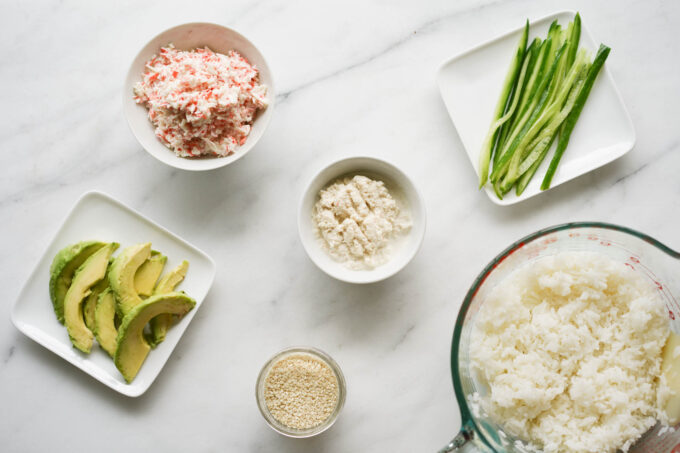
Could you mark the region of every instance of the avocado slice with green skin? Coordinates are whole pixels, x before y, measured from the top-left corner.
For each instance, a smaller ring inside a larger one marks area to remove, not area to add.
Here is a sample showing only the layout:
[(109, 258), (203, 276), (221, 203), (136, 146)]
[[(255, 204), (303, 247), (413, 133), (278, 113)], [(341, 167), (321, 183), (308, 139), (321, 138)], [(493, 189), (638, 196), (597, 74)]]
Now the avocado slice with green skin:
[[(134, 280), (136, 290), (139, 295), (148, 297), (152, 294), (153, 288), (165, 265), (167, 258), (159, 252), (152, 250), (150, 258), (141, 265), (135, 274)], [(99, 297), (103, 291), (109, 288), (108, 274), (107, 277), (93, 288), (91, 293), (86, 300), (83, 308), (86, 325), (93, 331), (95, 330), (95, 312)], [(115, 335), (113, 341), (115, 346)], [(114, 310), (115, 308), (115, 297), (114, 300)]]
[(68, 290), (72, 283), (73, 278), (76, 271), (92, 254), (106, 245), (106, 242), (96, 241), (84, 241), (70, 245), (60, 250), (55, 256), (51, 265), (50, 270), (49, 292), (53, 305), (56, 316), (60, 323), (64, 324), (64, 299)]
[(95, 313), (97, 301), (101, 293), (109, 287), (108, 280), (105, 276), (102, 280), (92, 287), (90, 294), (86, 298), (83, 304), (83, 316), (85, 324), (90, 331), (94, 331), (95, 325)]
[(151, 251), (151, 255), (149, 259), (144, 262), (139, 268), (135, 274), (134, 281), (135, 289), (139, 296), (144, 297), (148, 297), (152, 295), (154, 287), (164, 268), (167, 261), (167, 257), (156, 251)]
[(76, 348), (86, 353), (90, 352), (94, 338), (93, 334), (86, 326), (83, 318), (82, 305), (84, 300), (91, 292), (91, 288), (105, 277), (111, 255), (118, 247), (119, 243), (109, 243), (92, 254), (77, 270), (64, 299), (64, 320), (71, 341)]
[[(173, 291), (178, 284), (182, 282), (187, 272), (189, 265), (188, 261), (184, 260), (181, 264), (167, 273), (159, 282), (154, 291), (154, 295), (159, 294), (164, 294)], [(150, 322), (151, 333), (149, 342), (153, 349), (164, 340), (167, 332), (172, 323), (173, 317), (169, 314), (163, 314), (153, 318)]]
[(95, 321), (94, 334), (100, 346), (113, 358), (116, 350), (116, 344), (118, 333), (115, 323), (116, 311), (116, 303), (114, 295), (111, 289), (107, 287), (98, 297), (95, 309)]
[(98, 299), (101, 293), (109, 287), (108, 276), (108, 271), (114, 258), (110, 258), (106, 276), (101, 281), (91, 288), (91, 293), (88, 295), (83, 304), (83, 315), (86, 326), (92, 331), (94, 332), (95, 326), (95, 312)]
[(165, 294), (154, 295), (132, 308), (124, 318), (118, 331), (117, 345), (114, 357), (114, 363), (128, 384), (136, 377), (151, 348), (143, 334), (144, 328), (151, 319), (161, 314), (184, 315), (193, 309), (196, 301), (183, 293), (172, 292)]
[(117, 311), (123, 318), (133, 308), (142, 302), (142, 301), (135, 288), (134, 279), (137, 271), (145, 261), (149, 259), (151, 250), (151, 243), (144, 243), (131, 246), (124, 249), (114, 260), (108, 273), (110, 286), (115, 296), (117, 303)]

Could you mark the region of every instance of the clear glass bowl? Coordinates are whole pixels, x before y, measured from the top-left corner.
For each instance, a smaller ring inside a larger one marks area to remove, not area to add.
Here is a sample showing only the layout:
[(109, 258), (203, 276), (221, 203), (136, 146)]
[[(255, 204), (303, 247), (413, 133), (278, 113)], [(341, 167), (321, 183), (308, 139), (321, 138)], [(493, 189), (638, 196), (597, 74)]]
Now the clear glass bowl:
[[(296, 438), (305, 438), (315, 436), (329, 429), (335, 422), (344, 405), (346, 394), (346, 384), (345, 379), (339, 366), (329, 355), (319, 349), (308, 347), (292, 347), (283, 350), (274, 355), (263, 367), (258, 376), (256, 387), (256, 398), (259, 409), (268, 424), (272, 429), (285, 436)], [(338, 383), (338, 400), (335, 408), (328, 418), (320, 424), (310, 429), (302, 430), (289, 427), (279, 422), (270, 412), (266, 404), (264, 396), (264, 386), (265, 380), (270, 370), (275, 363), (288, 356), (297, 354), (309, 355), (323, 362), (329, 366), (335, 375)]]
[[(538, 231), (514, 243), (488, 264), (475, 281), (463, 301), (454, 329), (451, 353), (451, 366), (454, 390), (460, 407), (462, 426), (459, 434), (440, 453), (457, 451), (480, 452), (525, 452), (514, 443), (517, 439), (482, 414), (474, 414), (468, 399), (475, 391), (483, 396), (487, 390), (476, 381), (470, 366), (470, 336), (473, 323), (476, 314), (492, 289), (512, 272), (528, 263), (547, 256), (567, 251), (588, 251), (601, 253), (614, 260), (624, 263), (650, 280), (656, 287), (666, 303), (671, 329), (680, 333), (680, 307), (675, 296), (680, 294), (680, 254), (645, 234), (617, 225), (589, 222), (582, 222), (559, 225)], [(680, 431), (668, 432), (658, 435), (659, 424), (655, 429), (646, 434), (629, 452), (664, 453), (680, 442)]]

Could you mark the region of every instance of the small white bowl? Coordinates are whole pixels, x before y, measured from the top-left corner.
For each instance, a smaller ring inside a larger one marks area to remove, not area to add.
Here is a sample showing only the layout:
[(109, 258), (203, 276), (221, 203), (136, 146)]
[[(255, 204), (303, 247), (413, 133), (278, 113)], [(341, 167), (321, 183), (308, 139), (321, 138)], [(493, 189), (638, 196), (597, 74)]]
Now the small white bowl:
[[(132, 63), (126, 78), (123, 91), (123, 112), (134, 135), (145, 150), (155, 158), (166, 164), (179, 169), (194, 171), (210, 170), (223, 167), (239, 159), (252, 149), (263, 134), (272, 116), (275, 100), (275, 91), (272, 76), (264, 57), (250, 41), (233, 29), (210, 23), (188, 23), (171, 28), (154, 37), (138, 54)], [(268, 107), (259, 113), (255, 120), (251, 131), (245, 143), (237, 149), (232, 155), (224, 157), (206, 157), (193, 159), (179, 157), (156, 137), (153, 126), (148, 117), (147, 109), (133, 100), (133, 87), (141, 78), (145, 68), (145, 63), (163, 47), (171, 43), (179, 50), (189, 50), (207, 46), (214, 52), (226, 54), (230, 50), (237, 51), (259, 70), (261, 83), (265, 84), (268, 88), (267, 96), (269, 103)]]
[[(420, 247), (425, 233), (426, 217), (424, 204), (421, 197), (410, 178), (393, 164), (371, 157), (353, 157), (336, 161), (319, 172), (311, 181), (304, 192), (299, 206), (298, 219), (299, 234), (304, 248), (311, 260), (322, 270), (332, 277), (345, 282), (363, 284), (381, 281), (397, 273), (409, 263)], [(383, 181), (390, 192), (399, 194), (405, 203), (411, 217), (412, 225), (399, 247), (394, 250), (394, 255), (385, 263), (370, 270), (354, 270), (335, 260), (324, 250), (312, 218), (313, 208), (318, 198), (319, 191), (342, 176), (358, 174)]]

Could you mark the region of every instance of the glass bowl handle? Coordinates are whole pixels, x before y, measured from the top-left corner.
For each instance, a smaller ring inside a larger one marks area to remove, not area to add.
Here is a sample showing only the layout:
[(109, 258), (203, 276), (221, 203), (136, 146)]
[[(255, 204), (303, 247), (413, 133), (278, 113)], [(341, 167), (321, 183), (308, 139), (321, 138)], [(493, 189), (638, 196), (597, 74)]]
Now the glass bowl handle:
[(476, 448), (471, 444), (467, 443), (473, 439), (473, 432), (469, 427), (464, 425), (461, 430), (455, 438), (448, 443), (445, 447), (438, 451), (438, 453), (447, 453), (463, 451), (463, 446), (472, 447), (470, 448), (466, 448), (467, 451), (481, 451)]

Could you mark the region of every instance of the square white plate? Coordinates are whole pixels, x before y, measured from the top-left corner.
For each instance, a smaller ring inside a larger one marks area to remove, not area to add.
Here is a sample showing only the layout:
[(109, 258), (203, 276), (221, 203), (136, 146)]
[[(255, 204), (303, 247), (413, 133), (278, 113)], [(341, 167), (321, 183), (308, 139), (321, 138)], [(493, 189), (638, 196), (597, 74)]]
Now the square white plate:
[[(480, 148), (490, 125), (494, 109), (515, 48), (524, 25), (515, 30), (478, 46), (448, 60), (442, 65), (438, 73), (438, 83), (443, 100), (477, 174)], [(606, 64), (606, 62), (594, 85), (572, 134), (569, 143), (552, 181), (553, 187), (613, 161), (631, 150), (635, 142), (635, 133), (631, 120)], [(485, 189), (490, 199), (500, 205), (509, 205), (529, 198), (541, 192), (540, 185), (552, 157), (551, 150), (521, 196), (517, 197), (513, 189), (500, 201), (489, 184)], [(530, 43), (535, 36), (545, 38), (550, 24), (555, 18), (564, 29), (576, 14), (572, 11), (563, 11), (530, 23)], [(582, 20), (580, 47), (588, 49), (593, 58), (599, 46), (593, 39)], [(612, 49), (609, 58), (621, 58), (616, 49)]]
[[(157, 377), (185, 330), (200, 307), (213, 282), (215, 274), (215, 263), (208, 255), (123, 204), (100, 192), (88, 192), (81, 197), (74, 206), (22, 289), (12, 311), (12, 322), (24, 334), (113, 389), (130, 397), (135, 397), (144, 393)], [(89, 355), (80, 352), (72, 346), (65, 327), (58, 322), (54, 313), (48, 290), (49, 270), (53, 258), (60, 249), (70, 244), (89, 239), (120, 242), (122, 248), (137, 243), (151, 241), (154, 249), (160, 251), (168, 257), (164, 272), (175, 267), (183, 260), (189, 261), (189, 270), (185, 279), (178, 288), (196, 300), (196, 306), (177, 324), (168, 331), (165, 341), (150, 353), (133, 383), (127, 384), (106, 352), (95, 344)]]

